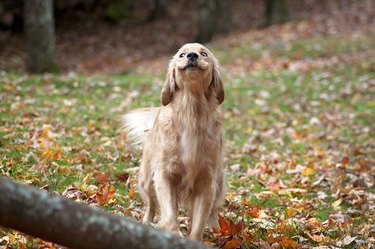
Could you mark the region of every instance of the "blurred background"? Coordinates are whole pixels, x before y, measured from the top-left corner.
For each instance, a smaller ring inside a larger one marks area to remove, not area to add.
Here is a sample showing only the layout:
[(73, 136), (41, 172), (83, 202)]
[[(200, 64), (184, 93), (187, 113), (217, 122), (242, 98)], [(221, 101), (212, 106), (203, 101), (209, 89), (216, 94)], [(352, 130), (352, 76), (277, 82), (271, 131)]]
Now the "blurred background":
[[(375, 21), (375, 4), (373, 0), (208, 0), (183, 1), (179, 0), (145, 0), (141, 1), (129, 0), (27, 0), (1, 0), (0, 5), (0, 70), (13, 71), (46, 72), (73, 72), (83, 74), (120, 74), (129, 72), (158, 73), (165, 68), (168, 58), (183, 44), (189, 42), (213, 43), (218, 47), (228, 47), (248, 42), (249, 48), (255, 40), (259, 42), (280, 41), (276, 46), (283, 46), (282, 41), (304, 39), (325, 36), (361, 33), (366, 34), (374, 32)], [(255, 38), (247, 39), (249, 32), (253, 35), (258, 31), (263, 31)], [(249, 64), (255, 62), (249, 57)]]

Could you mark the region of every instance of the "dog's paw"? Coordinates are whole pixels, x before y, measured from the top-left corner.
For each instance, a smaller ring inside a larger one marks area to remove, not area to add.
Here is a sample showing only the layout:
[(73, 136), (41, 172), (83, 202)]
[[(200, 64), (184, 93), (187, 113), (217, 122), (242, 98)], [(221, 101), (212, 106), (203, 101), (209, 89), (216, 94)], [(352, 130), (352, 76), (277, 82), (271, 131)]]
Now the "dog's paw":
[(156, 226), (157, 229), (163, 230), (174, 234), (183, 237), (183, 234), (181, 232), (177, 223), (161, 223), (159, 222)]

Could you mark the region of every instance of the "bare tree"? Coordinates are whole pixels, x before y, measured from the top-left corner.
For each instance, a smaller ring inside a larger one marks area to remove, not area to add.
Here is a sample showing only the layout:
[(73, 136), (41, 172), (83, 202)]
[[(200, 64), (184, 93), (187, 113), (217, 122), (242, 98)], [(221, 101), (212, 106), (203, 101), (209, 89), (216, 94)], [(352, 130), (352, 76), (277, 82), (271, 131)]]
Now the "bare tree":
[(229, 0), (199, 0), (197, 13), (198, 17), (198, 34), (196, 40), (203, 43), (211, 40), (215, 34), (220, 33), (225, 33), (229, 32), (232, 28), (233, 24), (232, 22), (231, 5)]
[(233, 26), (231, 4), (230, 0), (218, 0), (217, 2), (218, 6), (217, 19), (217, 32), (220, 33), (227, 33), (232, 30)]
[(55, 36), (54, 25), (53, 4), (53, 0), (24, 0), (24, 26), (26, 39), (27, 55), (27, 70), (34, 73), (53, 72), (57, 72), (57, 66), (55, 52)]
[(150, 14), (148, 18), (150, 22), (154, 20), (164, 16), (167, 15), (167, 11), (166, 0), (154, 0), (154, 7)]
[(288, 21), (289, 17), (288, 9), (285, 0), (267, 0), (266, 3), (266, 25), (270, 25), (278, 23), (282, 23)]
[(177, 236), (159, 231), (149, 227), (144, 226), (134, 221), (65, 199), (59, 196), (51, 194), (45, 191), (36, 189), (20, 183), (16, 183), (4, 177), (0, 177), (0, 226), (8, 227), (67, 247), (80, 249), (123, 248), (133, 249), (138, 248), (157, 249), (205, 249), (206, 247), (196, 242)]

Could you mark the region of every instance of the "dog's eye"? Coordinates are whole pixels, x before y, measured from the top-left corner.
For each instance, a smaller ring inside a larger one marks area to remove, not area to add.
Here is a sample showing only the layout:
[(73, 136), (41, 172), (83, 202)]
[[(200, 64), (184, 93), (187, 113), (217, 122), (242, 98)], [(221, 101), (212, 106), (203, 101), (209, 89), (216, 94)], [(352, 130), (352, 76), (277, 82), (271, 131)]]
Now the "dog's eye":
[(181, 58), (183, 58), (185, 55), (185, 53), (182, 53), (178, 56)]
[(207, 53), (205, 52), (201, 52), (201, 54), (202, 56), (207, 57)]

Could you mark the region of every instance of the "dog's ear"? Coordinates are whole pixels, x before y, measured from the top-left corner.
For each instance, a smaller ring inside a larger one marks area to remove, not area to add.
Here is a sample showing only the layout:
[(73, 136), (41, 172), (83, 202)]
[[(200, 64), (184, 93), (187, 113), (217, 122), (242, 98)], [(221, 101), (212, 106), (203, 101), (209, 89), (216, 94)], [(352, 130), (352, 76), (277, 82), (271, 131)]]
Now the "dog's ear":
[(222, 80), (221, 80), (219, 71), (216, 65), (213, 69), (212, 80), (210, 87), (213, 89), (217, 99), (219, 105), (224, 101), (225, 95), (223, 84)]
[(172, 61), (169, 65), (168, 70), (165, 81), (162, 88), (161, 95), (161, 101), (163, 106), (164, 106), (168, 105), (171, 101), (174, 94), (177, 89), (176, 81), (175, 77), (175, 73), (174, 64)]

